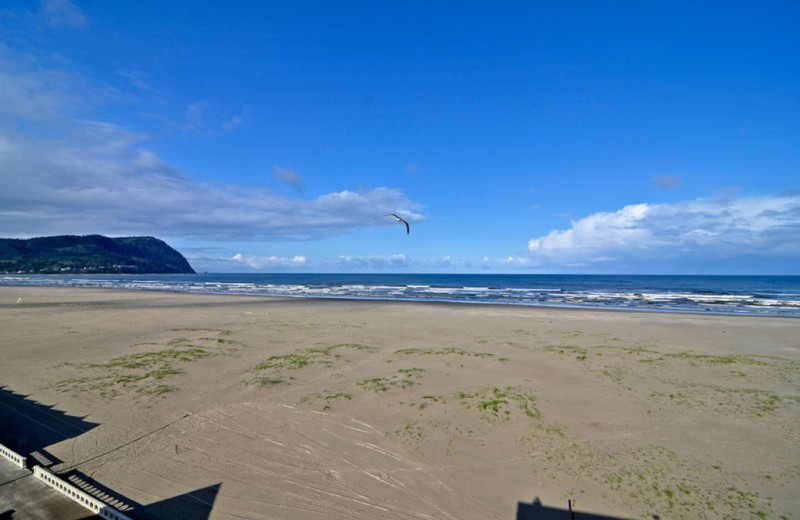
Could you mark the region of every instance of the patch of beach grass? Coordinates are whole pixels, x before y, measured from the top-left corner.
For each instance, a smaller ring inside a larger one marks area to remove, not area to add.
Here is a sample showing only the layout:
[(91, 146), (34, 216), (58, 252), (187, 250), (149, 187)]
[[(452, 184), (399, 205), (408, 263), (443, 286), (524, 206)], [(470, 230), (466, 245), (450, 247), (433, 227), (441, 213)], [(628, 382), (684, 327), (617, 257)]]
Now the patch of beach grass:
[(360, 388), (375, 392), (386, 392), (395, 389), (404, 389), (415, 385), (418, 383), (408, 378), (400, 378), (396, 375), (391, 378), (381, 378), (383, 377), (367, 379), (357, 382), (356, 385)]
[(706, 414), (714, 413), (723, 415), (734, 414), (738, 417), (757, 420), (768, 414), (774, 414), (792, 403), (800, 403), (800, 396), (784, 395), (769, 390), (753, 388), (734, 388), (695, 383), (684, 383), (669, 392), (652, 391), (649, 398), (652, 402), (657, 403), (661, 402), (701, 410)]
[(221, 338), (199, 338), (202, 340), (214, 342), (219, 343), (217, 344), (231, 345), (236, 343), (235, 341)]
[(106, 399), (112, 399), (131, 393), (137, 397), (163, 397), (167, 394), (177, 391), (178, 387), (161, 383), (162, 380), (174, 378), (185, 373), (184, 369), (176, 365), (194, 362), (205, 358), (228, 353), (216, 347), (216, 338), (200, 338), (193, 340), (182, 337), (168, 340), (162, 349), (146, 351), (112, 358), (106, 362), (76, 363), (65, 363), (59, 366), (93, 374), (88, 377), (76, 377), (60, 381), (51, 386), (56, 390), (63, 392), (85, 392), (94, 394)]
[(352, 394), (346, 392), (334, 390), (326, 390), (324, 391), (308, 394), (304, 396), (298, 401), (298, 405), (317, 405), (322, 404), (321, 410), (326, 411), (330, 409), (333, 402), (340, 400), (352, 400)]
[(409, 421), (404, 424), (398, 429), (393, 432), (394, 436), (398, 437), (403, 441), (417, 444), (421, 442), (426, 438), (427, 434), (422, 426), (415, 421)]
[(657, 513), (663, 518), (711, 520), (767, 517), (774, 518), (770, 515), (772, 498), (763, 496), (754, 491), (742, 491), (740, 482), (716, 464), (713, 472), (701, 461), (685, 458), (669, 448), (653, 444), (625, 449), (613, 453), (595, 449), (591, 444), (583, 442), (543, 443), (540, 438), (539, 447), (545, 454), (546, 467), (542, 470), (545, 475), (570, 481), (587, 478), (603, 489), (613, 491), (617, 501), (628, 509), (640, 508), (640, 516), (649, 518)]
[(470, 357), (487, 358), (495, 357), (495, 355), (491, 353), (481, 352), (474, 352), (454, 347), (445, 347), (443, 348), (408, 348), (395, 351), (395, 354), (408, 356), (411, 355), (439, 355), (443, 356), (454, 355)]
[(425, 410), (429, 406), (439, 403), (445, 404), (447, 401), (444, 396), (436, 395), (424, 395), (420, 397), (420, 401), (418, 402), (412, 399), (407, 401), (400, 401), (399, 404), (406, 405), (417, 408), (421, 411)]
[(399, 369), (398, 372), (399, 373), (409, 377), (418, 377), (422, 375), (426, 370), (423, 368), (406, 368), (404, 369)]
[(310, 356), (302, 354), (288, 354), (284, 355), (280, 355), (272, 356), (255, 367), (254, 370), (259, 371), (271, 369), (298, 369), (309, 365), (312, 362)]
[(262, 387), (269, 387), (286, 383), (288, 383), (287, 381), (281, 378), (265, 377), (257, 377), (249, 380), (248, 384), (251, 384)]
[[(279, 380), (286, 382), (281, 375), (283, 371), (301, 369), (311, 366), (318, 365), (330, 368), (337, 362), (347, 361), (347, 357), (340, 352), (344, 350), (351, 350), (368, 352), (372, 353), (377, 352), (378, 348), (355, 343), (344, 343), (322, 347), (314, 347), (302, 349), (298, 349), (291, 353), (271, 356), (254, 367), (250, 372), (255, 375), (245, 382), (258, 385), (260, 380)], [(271, 373), (265, 376), (258, 374), (265, 371)], [(259, 386), (272, 386), (263, 384)]]
[(517, 410), (530, 419), (540, 419), (541, 415), (536, 405), (536, 397), (527, 390), (521, 387), (508, 386), (503, 388), (493, 387), (485, 387), (474, 390), (457, 392), (455, 396), (466, 409), (476, 409), (482, 412), (487, 412), (496, 418), (508, 419), (512, 414), (512, 410)]
[(800, 396), (793, 396), (781, 395), (771, 391), (760, 389), (745, 388), (739, 389), (722, 390), (734, 394), (736, 399), (740, 396), (748, 396), (753, 400), (752, 408), (757, 416), (761, 417), (763, 413), (771, 413), (780, 409), (780, 405), (792, 402), (795, 403), (800, 403)]
[(117, 357), (112, 359), (105, 363), (89, 363), (78, 366), (87, 368), (110, 369), (122, 369), (131, 370), (147, 368), (157, 366), (166, 367), (175, 362), (189, 362), (211, 356), (213, 352), (201, 347), (194, 346), (185, 339), (172, 340), (167, 343), (169, 348)]
[(590, 353), (599, 357), (603, 357), (603, 351), (620, 352), (626, 354), (639, 356), (643, 355), (648, 356), (644, 361), (654, 361), (653, 355), (662, 355), (657, 351), (640, 347), (628, 347), (617, 345), (597, 345), (590, 347), (586, 347), (564, 344), (566, 345), (548, 345), (544, 347), (544, 351), (556, 353), (563, 355), (572, 355), (581, 360), (586, 360)]
[(665, 358), (688, 360), (694, 362), (722, 365), (739, 364), (748, 365), (767, 366), (768, 363), (756, 356), (748, 355), (729, 355), (725, 356), (713, 355), (699, 354), (687, 352), (662, 354)]
[(303, 349), (299, 349), (294, 352), (289, 354), (272, 356), (255, 366), (253, 371), (274, 370), (283, 370), (287, 369), (294, 370), (316, 364), (331, 367), (336, 361), (344, 359), (343, 355), (336, 352), (341, 349), (347, 349), (371, 352), (377, 351), (376, 347), (365, 346), (360, 344), (348, 343), (346, 344), (339, 344), (326, 347), (315, 347)]
[(571, 345), (549, 345), (544, 347), (544, 351), (557, 353), (563, 355), (567, 354), (574, 355), (580, 355), (585, 356), (588, 352), (588, 348)]
[(347, 349), (374, 353), (380, 350), (376, 347), (354, 343), (343, 343), (324, 347), (320, 347), (305, 349), (310, 354), (316, 354), (328, 356), (333, 355), (334, 351), (341, 349)]
[(355, 384), (362, 389), (377, 392), (385, 392), (395, 389), (404, 389), (418, 384), (416, 380), (422, 377), (425, 372), (424, 368), (413, 367), (411, 368), (404, 368), (398, 369), (397, 373), (389, 378), (383, 377), (364, 379)]
[(726, 355), (713, 355), (688, 352), (664, 353), (653, 349), (640, 347), (628, 347), (616, 345), (597, 345), (590, 347), (586, 347), (564, 344), (566, 345), (546, 345), (543, 351), (561, 354), (573, 354), (579, 356), (585, 356), (591, 352), (600, 355), (602, 350), (619, 352), (645, 357), (639, 362), (650, 363), (668, 360), (684, 360), (694, 363), (700, 363), (712, 365), (731, 365), (736, 364), (758, 366), (766, 366), (777, 359), (764, 356), (744, 355), (740, 354)]

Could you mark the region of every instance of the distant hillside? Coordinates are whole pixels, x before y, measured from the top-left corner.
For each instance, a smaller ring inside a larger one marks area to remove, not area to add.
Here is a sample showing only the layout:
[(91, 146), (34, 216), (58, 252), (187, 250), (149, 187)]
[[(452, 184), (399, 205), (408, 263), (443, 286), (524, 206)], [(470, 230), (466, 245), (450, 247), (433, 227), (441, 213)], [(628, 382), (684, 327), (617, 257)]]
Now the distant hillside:
[(131, 274), (178, 273), (191, 273), (195, 272), (183, 256), (164, 242), (152, 237), (134, 237), (110, 238), (99, 235), (76, 236), (66, 235), (23, 240), (17, 239), (0, 239), (0, 272), (13, 273), (65, 274), (70, 273), (127, 273)]

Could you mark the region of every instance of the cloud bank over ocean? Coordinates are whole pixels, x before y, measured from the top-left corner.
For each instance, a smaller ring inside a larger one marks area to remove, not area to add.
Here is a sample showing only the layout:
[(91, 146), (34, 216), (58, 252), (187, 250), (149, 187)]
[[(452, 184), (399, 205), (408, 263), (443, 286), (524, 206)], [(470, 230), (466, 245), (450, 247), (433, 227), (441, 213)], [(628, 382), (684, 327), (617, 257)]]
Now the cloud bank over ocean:
[[(332, 192), (311, 198), (302, 198), (303, 180), (296, 171), (274, 166), (274, 178), (295, 188), (297, 196), (288, 196), (264, 186), (202, 181), (161, 159), (148, 144), (160, 138), (113, 122), (91, 117), (98, 99), (114, 103), (114, 89), (96, 85), (87, 89), (89, 80), (15, 52), (0, 43), (0, 144), (0, 169), (5, 189), (0, 192), (0, 214), (4, 236), (20, 238), (41, 235), (96, 233), (115, 235), (142, 234), (181, 236), (213, 241), (270, 240), (308, 240), (357, 232), (369, 227), (391, 225), (383, 216), (400, 211), (409, 221), (421, 221), (420, 206), (412, 202), (398, 189), (382, 186)], [(75, 25), (79, 19), (66, 2), (53, 4), (61, 10), (53, 12), (54, 22)]]
[(27, 135), (0, 129), (0, 168), (4, 173), (5, 190), (0, 193), (0, 218), (6, 222), (4, 233), (15, 235), (77, 233), (91, 226), (95, 232), (109, 234), (177, 234), (213, 240), (303, 240), (355, 232), (368, 226), (389, 225), (383, 216), (402, 207), (410, 220), (420, 219), (421, 215), (410, 210), (418, 207), (398, 190), (384, 187), (368, 188), (358, 192), (343, 190), (308, 199), (286, 196), (261, 186), (242, 186), (228, 183), (208, 184), (193, 179), (159, 159), (153, 151), (142, 147), (141, 137), (115, 125), (97, 122), (84, 122), (73, 134), (54, 136)]
[(800, 257), (800, 192), (790, 192), (776, 196), (744, 197), (737, 198), (725, 196), (705, 198), (672, 204), (638, 204), (626, 206), (616, 211), (597, 213), (572, 221), (569, 229), (552, 231), (547, 235), (531, 239), (528, 244), (532, 265), (545, 266), (569, 264), (579, 266), (629, 265), (650, 262), (712, 260), (725, 264), (739, 257)]

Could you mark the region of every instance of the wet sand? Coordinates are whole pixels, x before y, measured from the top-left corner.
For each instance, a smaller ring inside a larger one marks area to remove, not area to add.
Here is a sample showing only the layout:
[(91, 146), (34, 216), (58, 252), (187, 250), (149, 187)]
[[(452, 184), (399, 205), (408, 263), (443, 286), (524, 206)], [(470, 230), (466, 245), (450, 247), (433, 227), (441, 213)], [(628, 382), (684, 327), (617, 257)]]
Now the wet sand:
[(0, 287), (0, 386), (79, 420), (71, 433), (39, 442), (55, 472), (76, 471), (122, 495), (145, 518), (169, 518), (194, 507), (192, 517), (272, 519), (387, 518), (410, 519), (524, 519), (533, 499), (563, 510), (575, 498), (578, 511), (620, 518), (798, 518), (800, 479), (800, 323), (799, 319), (421, 303), (294, 299), (51, 288)]

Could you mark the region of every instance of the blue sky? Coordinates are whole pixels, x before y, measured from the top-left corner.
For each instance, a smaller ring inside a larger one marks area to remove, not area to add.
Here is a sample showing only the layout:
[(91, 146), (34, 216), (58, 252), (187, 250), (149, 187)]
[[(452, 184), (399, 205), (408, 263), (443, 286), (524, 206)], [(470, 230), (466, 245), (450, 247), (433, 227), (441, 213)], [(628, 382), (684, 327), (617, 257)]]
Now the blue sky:
[[(800, 4), (794, 1), (754, 2), (193, 2), (74, 0), (10, 1), (0, 6), (0, 236), (19, 238), (60, 234), (153, 235), (181, 251), (198, 271), (800, 274)], [(411, 223), (410, 235), (405, 228), (387, 213), (398, 213)]]

